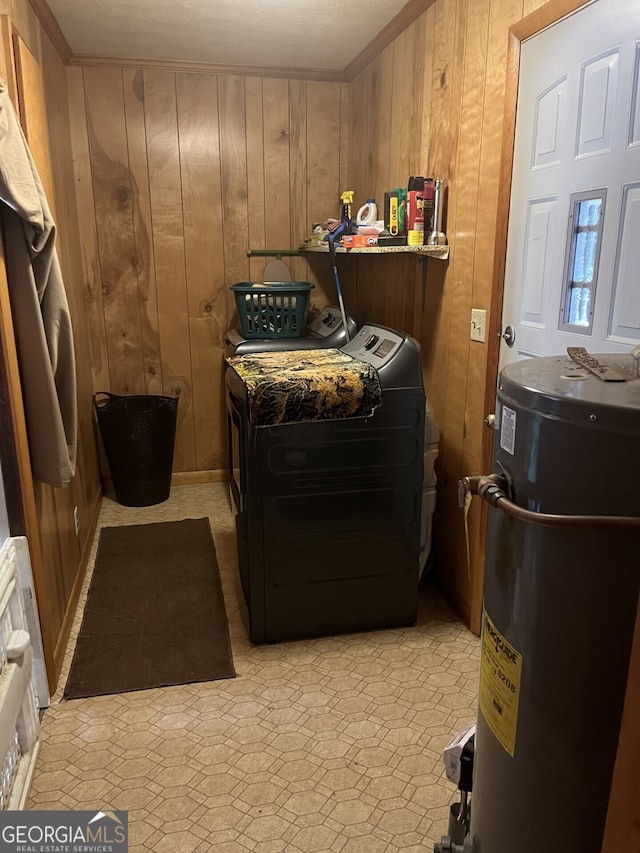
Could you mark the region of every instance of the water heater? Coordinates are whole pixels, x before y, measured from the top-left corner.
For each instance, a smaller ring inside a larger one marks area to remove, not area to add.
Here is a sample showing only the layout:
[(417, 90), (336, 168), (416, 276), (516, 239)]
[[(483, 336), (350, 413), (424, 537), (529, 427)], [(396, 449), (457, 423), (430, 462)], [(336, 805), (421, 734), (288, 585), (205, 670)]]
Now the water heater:
[[(619, 738), (627, 693), (640, 590), (640, 380), (637, 376), (638, 359), (614, 354), (591, 356), (583, 352), (573, 356), (526, 359), (505, 368), (499, 378), (493, 474), (467, 479), (466, 486), (490, 502), (485, 577), (480, 683), (471, 815), (464, 850), (473, 853), (601, 853), (611, 818), (612, 785), (616, 763), (626, 748)], [(630, 850), (640, 841), (640, 825), (628, 840)], [(637, 804), (638, 790), (629, 799)]]

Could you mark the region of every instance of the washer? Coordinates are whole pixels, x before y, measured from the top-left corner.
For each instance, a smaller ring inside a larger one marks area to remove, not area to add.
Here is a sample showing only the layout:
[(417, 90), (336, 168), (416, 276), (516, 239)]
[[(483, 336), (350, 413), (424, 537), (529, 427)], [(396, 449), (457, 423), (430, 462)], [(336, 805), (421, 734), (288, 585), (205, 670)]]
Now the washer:
[(402, 332), (368, 324), (341, 350), (376, 367), (382, 388), (382, 401), (373, 416), (264, 426), (249, 423), (244, 383), (232, 368), (226, 371), (230, 450), (230, 479), (232, 499), (235, 506), (239, 570), (249, 617), (249, 638), (254, 642), (270, 642), (313, 636), (412, 624), (417, 616), (425, 422), (425, 405), (419, 344)]
[[(240, 331), (236, 329), (227, 331), (224, 340), (225, 348), (224, 357), (269, 351), (286, 351), (322, 348), (341, 348), (347, 341), (342, 316), (339, 308), (332, 306), (326, 306), (315, 319), (306, 326), (301, 336), (296, 338), (247, 339), (243, 337)], [(357, 323), (354, 317), (347, 313), (347, 321), (350, 340), (357, 334)]]

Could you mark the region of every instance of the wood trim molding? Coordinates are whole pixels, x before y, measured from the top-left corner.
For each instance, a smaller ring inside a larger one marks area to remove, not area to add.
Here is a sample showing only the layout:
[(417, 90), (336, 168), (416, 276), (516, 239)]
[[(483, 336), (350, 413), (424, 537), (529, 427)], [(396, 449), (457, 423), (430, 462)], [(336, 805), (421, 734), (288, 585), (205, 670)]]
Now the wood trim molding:
[(156, 70), (165, 70), (176, 72), (218, 74), (270, 78), (280, 78), (309, 80), (327, 82), (346, 82), (347, 78), (344, 72), (336, 72), (327, 70), (298, 68), (221, 65), (215, 63), (148, 59), (138, 59), (83, 55), (73, 55), (68, 64), (74, 66), (106, 66)]
[(39, 20), (43, 28), (51, 40), (62, 60), (64, 64), (68, 64), (72, 56), (72, 51), (53, 13), (45, 0), (29, 0), (30, 4)]
[[(318, 69), (222, 65), (206, 62), (148, 59), (138, 59), (74, 54), (46, 0), (29, 0), (30, 4), (65, 64), (81, 66), (107, 66), (144, 68), (154, 70), (167, 70), (176, 72), (222, 74), (259, 77), (296, 79), (329, 82), (349, 82), (425, 11), (433, 4), (436, 0), (410, 0), (407, 4), (343, 71), (334, 71)], [(572, 0), (562, 0), (568, 4)]]
[(344, 70), (344, 81), (350, 82), (377, 56), (388, 46), (425, 11), (433, 4), (436, 0), (410, 0), (406, 5), (389, 23), (361, 52)]
[[(15, 458), (15, 467), (25, 531), (28, 542), (37, 601), (42, 602), (46, 596), (47, 585), (44, 560), (42, 550), (29, 450), (20, 376), (4, 257), (4, 249), (0, 238), (0, 368), (5, 372), (4, 381), (7, 398), (6, 403), (11, 421)], [(44, 607), (39, 607), (45, 665), (51, 692), (55, 689), (56, 682), (54, 648), (51, 626)]]
[(589, 5), (596, 0), (551, 0), (512, 26), (510, 32), (521, 42), (565, 18), (584, 6)]
[[(523, 40), (533, 36), (594, 0), (550, 0), (546, 4), (510, 27), (507, 64), (502, 146), (494, 255), (492, 292), (491, 298), (484, 410), (487, 414), (495, 410), (500, 346), (500, 339), (508, 234), (508, 225), (511, 191), (521, 44)], [(471, 630), (480, 625), (482, 608), (483, 573), (476, 572), (471, 597)], [(491, 471), (493, 451), (493, 432), (487, 429), (483, 435), (482, 448), (482, 471)], [(483, 506), (482, 538), (480, 544), (480, 562), (485, 563), (488, 510)]]
[(13, 39), (13, 35), (14, 29), (11, 21), (8, 16), (4, 14), (0, 16), (0, 26), (5, 58), (5, 64), (4, 73), (7, 83), (9, 96), (17, 113), (19, 112), (18, 91), (15, 70), (15, 63)]

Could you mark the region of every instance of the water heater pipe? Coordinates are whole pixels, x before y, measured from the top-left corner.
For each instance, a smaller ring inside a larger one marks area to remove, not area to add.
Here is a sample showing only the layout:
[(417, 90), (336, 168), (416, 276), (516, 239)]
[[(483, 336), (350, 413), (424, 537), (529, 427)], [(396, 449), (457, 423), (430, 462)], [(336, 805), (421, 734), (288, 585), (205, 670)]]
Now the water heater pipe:
[(459, 506), (464, 507), (464, 499), (467, 494), (478, 495), (491, 505), (503, 511), (507, 514), (521, 521), (551, 527), (640, 527), (640, 517), (635, 516), (577, 515), (540, 513), (519, 506), (510, 500), (507, 493), (508, 486), (506, 478), (499, 474), (464, 477), (459, 482)]

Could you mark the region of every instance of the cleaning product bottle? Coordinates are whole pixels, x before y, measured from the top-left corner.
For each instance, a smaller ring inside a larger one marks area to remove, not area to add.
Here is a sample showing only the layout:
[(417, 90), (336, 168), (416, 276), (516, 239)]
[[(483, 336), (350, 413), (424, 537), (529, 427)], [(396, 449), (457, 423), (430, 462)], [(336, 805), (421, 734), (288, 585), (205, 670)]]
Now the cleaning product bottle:
[(426, 178), (424, 186), (424, 227), (425, 243), (429, 242), (429, 238), (433, 230), (434, 208), (435, 187), (433, 178)]
[(433, 179), (433, 210), (431, 226), (431, 230), (426, 232), (425, 237), (425, 242), (429, 245), (442, 245), (446, 244), (446, 235), (443, 230), (443, 211), (444, 191), (443, 180), (439, 179)]
[(406, 229), (408, 245), (421, 245), (424, 241), (424, 196), (425, 178), (421, 176), (411, 176), (408, 182), (407, 205), (406, 221), (407, 225)]
[(359, 209), (356, 218), (356, 222), (358, 226), (363, 225), (367, 226), (372, 225), (377, 219), (377, 208), (375, 199), (371, 198), (368, 198), (366, 204)]
[(396, 187), (393, 191), (397, 193), (398, 201), (398, 233), (405, 235), (406, 233), (406, 211), (407, 187)]
[(344, 191), (341, 195), (341, 222), (345, 225), (346, 229), (345, 233), (350, 234), (352, 225), (351, 214), (351, 205), (353, 202), (354, 191)]

